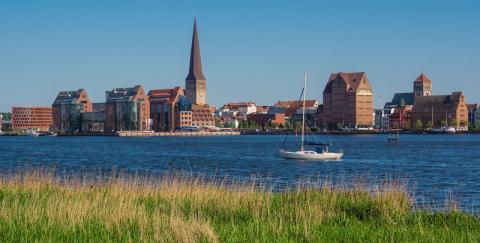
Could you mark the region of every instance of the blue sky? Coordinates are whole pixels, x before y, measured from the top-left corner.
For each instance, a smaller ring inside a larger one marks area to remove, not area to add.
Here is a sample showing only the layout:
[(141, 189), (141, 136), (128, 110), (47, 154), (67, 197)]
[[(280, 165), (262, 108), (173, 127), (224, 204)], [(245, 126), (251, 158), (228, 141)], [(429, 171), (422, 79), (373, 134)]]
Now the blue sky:
[(446, 94), (458, 90), (464, 90), (468, 102), (480, 102), (480, 87), (478, 73), (480, 66), (480, 3), (476, 1), (375, 1), (135, 1), (84, 0), (80, 1), (12, 1), (0, 0), (0, 111), (8, 111), (12, 105), (51, 105), (58, 91), (85, 88), (94, 102), (103, 102), (105, 90), (141, 84), (147, 89), (183, 86), (187, 72), (193, 17), (197, 14), (204, 72), (207, 78), (207, 97), (209, 104), (218, 105), (231, 101), (254, 101), (260, 104), (272, 104), (279, 99), (296, 99), (301, 88), (304, 70), (309, 73), (308, 97), (321, 100), (323, 88), (331, 72), (366, 71), (373, 86), (377, 107), (382, 94), (384, 101), (391, 98), (394, 92), (406, 92), (412, 90), (412, 81), (423, 71), (433, 80), (433, 94)]

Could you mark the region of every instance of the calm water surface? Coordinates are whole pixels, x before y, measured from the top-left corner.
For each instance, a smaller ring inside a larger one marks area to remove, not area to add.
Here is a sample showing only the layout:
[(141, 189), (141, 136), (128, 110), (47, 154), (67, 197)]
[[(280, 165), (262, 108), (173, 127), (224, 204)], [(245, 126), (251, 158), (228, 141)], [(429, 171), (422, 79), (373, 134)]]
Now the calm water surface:
[[(480, 135), (401, 135), (401, 141), (397, 144), (388, 143), (386, 135), (359, 135), (355, 136), (332, 136), (325, 140), (334, 140), (335, 148), (341, 149), (346, 153), (342, 161), (316, 162), (288, 161), (278, 157), (277, 153), (283, 141), (284, 136), (242, 136), (220, 137), (153, 137), (147, 138), (99, 137), (0, 137), (0, 170), (3, 174), (30, 166), (54, 166), (58, 168), (67, 168), (71, 171), (104, 170), (148, 171), (153, 173), (178, 172), (197, 173), (205, 175), (227, 176), (245, 180), (255, 177), (268, 178), (279, 185), (296, 182), (303, 178), (327, 178), (331, 180), (369, 178), (400, 178), (405, 180), (419, 202), (432, 202), (437, 205), (442, 205), (446, 196), (452, 195), (459, 202), (464, 210), (480, 212)], [(295, 139), (290, 139), (292, 147)]]

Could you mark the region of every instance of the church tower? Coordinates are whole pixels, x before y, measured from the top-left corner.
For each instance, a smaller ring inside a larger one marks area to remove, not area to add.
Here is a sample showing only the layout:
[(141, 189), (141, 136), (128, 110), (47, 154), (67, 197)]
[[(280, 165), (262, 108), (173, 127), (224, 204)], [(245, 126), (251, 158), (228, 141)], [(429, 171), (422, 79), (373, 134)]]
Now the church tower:
[(422, 96), (428, 96), (432, 95), (432, 82), (426, 75), (422, 73), (414, 82), (413, 93), (414, 94), (414, 98)]
[(202, 71), (202, 70), (199, 41), (198, 39), (197, 24), (196, 17), (194, 23), (192, 40), (191, 49), (190, 59), (189, 72), (187, 77), (185, 81), (185, 93), (186, 97), (192, 104), (203, 105), (207, 103), (206, 98), (206, 79)]

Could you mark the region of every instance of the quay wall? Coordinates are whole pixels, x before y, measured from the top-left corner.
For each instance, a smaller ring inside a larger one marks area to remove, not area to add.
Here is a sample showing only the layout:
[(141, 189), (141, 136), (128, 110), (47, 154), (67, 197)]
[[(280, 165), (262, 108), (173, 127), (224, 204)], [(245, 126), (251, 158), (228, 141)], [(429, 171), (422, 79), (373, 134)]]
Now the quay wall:
[(124, 137), (155, 137), (188, 136), (233, 136), (240, 135), (240, 132), (202, 132), (149, 132), (142, 132), (128, 131), (124, 131), (122, 132), (117, 132), (117, 136)]

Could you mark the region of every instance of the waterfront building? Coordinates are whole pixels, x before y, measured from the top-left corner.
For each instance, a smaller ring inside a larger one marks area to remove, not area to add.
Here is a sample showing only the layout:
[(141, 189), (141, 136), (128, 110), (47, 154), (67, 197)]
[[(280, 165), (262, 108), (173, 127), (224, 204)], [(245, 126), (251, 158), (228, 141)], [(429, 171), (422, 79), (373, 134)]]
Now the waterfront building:
[(255, 103), (250, 101), (246, 101), (248, 102), (231, 102), (227, 104), (226, 104), (218, 111), (216, 116), (221, 119), (233, 119), (246, 120), (248, 115), (252, 113), (257, 113), (257, 107)]
[(385, 108), (393, 108), (402, 107), (410, 105), (413, 105), (416, 97), (427, 96), (432, 95), (432, 82), (426, 75), (422, 73), (413, 81), (413, 92), (395, 93), (391, 101), (385, 104)]
[[(313, 107), (306, 107), (305, 110), (305, 123), (307, 127), (314, 128), (318, 127), (323, 125), (321, 120), (319, 120), (319, 116), (318, 109)], [(287, 109), (285, 116), (289, 115), (291, 118), (290, 120), (294, 123), (301, 123), (303, 118), (302, 119), (303, 113), (303, 108), (298, 108), (290, 115), (290, 109)]]
[(150, 130), (150, 105), (148, 97), (141, 85), (135, 85), (137, 86), (126, 88), (115, 88), (110, 91), (106, 91), (105, 116), (105, 132), (122, 131), (146, 131)]
[(150, 116), (152, 120), (153, 130), (156, 131), (173, 131), (179, 127), (183, 127), (192, 126), (192, 116), (191, 105), (184, 95), (184, 90), (178, 86), (172, 89), (164, 89), (150, 90), (148, 94), (150, 102)]
[(90, 112), (85, 112), (81, 113), (81, 131), (84, 133), (97, 133), (104, 132), (105, 128), (106, 114), (104, 111), (94, 111)]
[(389, 117), (389, 123), (390, 129), (395, 129), (410, 130), (411, 128), (411, 117), (412, 105), (405, 105), (407, 106), (398, 107), (393, 110)]
[[(293, 123), (297, 123), (302, 121), (303, 104), (303, 100), (288, 101), (284, 101), (278, 100), (271, 109), (277, 113), (283, 113), (285, 118), (289, 120)], [(317, 127), (317, 123), (319, 112), (318, 113), (319, 104), (317, 100), (305, 100), (305, 119), (307, 127)], [(269, 113), (274, 113), (272, 112), (266, 112)]]
[(239, 115), (238, 104), (236, 103), (229, 103), (224, 105), (223, 104), (222, 108), (218, 109), (218, 111), (216, 111), (215, 117), (219, 118), (223, 120), (233, 119), (237, 119), (238, 115)]
[(271, 106), (267, 106), (263, 105), (265, 106), (256, 106), (256, 113), (268, 113), (269, 110)]
[(416, 97), (411, 114), (412, 128), (418, 119), (425, 126), (430, 123), (434, 129), (435, 128), (449, 125), (454, 127), (458, 130), (463, 130), (468, 128), (468, 112), (463, 92), (454, 92), (450, 95), (442, 95), (422, 96)]
[(375, 109), (374, 112), (374, 128), (381, 131), (385, 131), (389, 130), (389, 117), (391, 113), (389, 111), (391, 110), (387, 109)]
[(267, 114), (276, 114), (280, 113), (284, 114), (286, 113), (286, 109), (285, 107), (277, 106), (273, 106), (269, 107), (269, 108), (267, 112)]
[[(288, 108), (298, 108), (303, 107), (303, 100), (299, 100), (287, 101), (278, 100), (274, 105), (274, 106)], [(309, 107), (316, 108), (320, 105), (319, 104), (317, 100), (305, 100), (305, 107)]]
[(59, 92), (52, 106), (53, 120), (53, 129), (58, 132), (63, 133), (73, 133), (77, 132), (81, 130), (81, 113), (86, 112), (92, 112), (92, 104), (85, 89), (79, 89), (75, 91), (63, 91)]
[(0, 134), (3, 130), (3, 116), (4, 115), (0, 114)]
[(191, 107), (192, 122), (192, 126), (203, 127), (214, 127), (215, 125), (215, 119), (213, 115), (214, 111), (215, 113), (215, 109), (214, 107), (210, 107), (207, 105), (200, 105), (192, 104)]
[(480, 128), (480, 108), (478, 109), (476, 109), (475, 114), (475, 121), (474, 125), (476, 128)]
[(275, 126), (284, 125), (285, 123), (285, 115), (282, 113), (271, 114), (261, 113), (252, 113), (247, 116), (247, 120), (248, 122), (253, 121), (256, 125), (263, 126)]
[(246, 102), (239, 102), (238, 105), (238, 111), (242, 114), (247, 115), (252, 113), (256, 113), (257, 111), (257, 107), (255, 103), (250, 101)]
[(105, 112), (105, 103), (92, 103), (92, 110), (90, 111), (95, 112)]
[(199, 42), (197, 28), (197, 22), (195, 17), (192, 39), (189, 68), (189, 72), (185, 81), (185, 95), (187, 99), (191, 104), (203, 106), (203, 105), (207, 104), (206, 99), (206, 79), (203, 73), (202, 68)]
[(323, 114), (329, 127), (337, 127), (338, 125), (355, 129), (372, 127), (373, 121), (373, 90), (365, 72), (347, 73), (341, 72), (332, 74), (331, 74), (323, 92)]
[(12, 123), (11, 120), (7, 120), (3, 119), (2, 126), (3, 133), (4, 132), (11, 132), (13, 131), (12, 127)]
[[(303, 101), (296, 100), (294, 101), (282, 101), (278, 100), (274, 105), (275, 107), (279, 107), (284, 108), (285, 117), (288, 118), (295, 119), (296, 114), (297, 115), (301, 115), (302, 113), (303, 105)], [(305, 109), (310, 111), (305, 113), (311, 115), (317, 112), (312, 110), (317, 110), (319, 106), (319, 104), (317, 100), (306, 100), (305, 103)]]
[(12, 107), (12, 127), (14, 131), (19, 132), (31, 131), (44, 132), (48, 132), (52, 127), (53, 122), (52, 117), (52, 107), (28, 106), (30, 107)]
[(480, 120), (480, 117), (477, 117), (477, 110), (479, 110), (479, 104), (475, 103), (476, 104), (467, 104), (468, 116), (468, 121), (471, 126), (473, 126), (477, 125), (477, 120)]
[(83, 112), (80, 114), (81, 126), (81, 131), (84, 133), (99, 133), (104, 132), (105, 126), (106, 115), (105, 112), (105, 103), (92, 103), (92, 107), (91, 112)]

